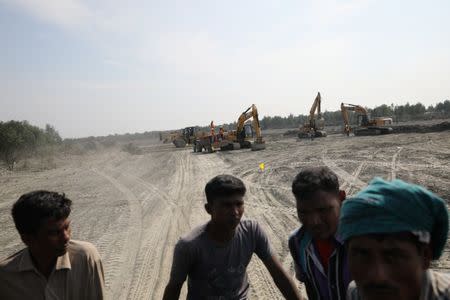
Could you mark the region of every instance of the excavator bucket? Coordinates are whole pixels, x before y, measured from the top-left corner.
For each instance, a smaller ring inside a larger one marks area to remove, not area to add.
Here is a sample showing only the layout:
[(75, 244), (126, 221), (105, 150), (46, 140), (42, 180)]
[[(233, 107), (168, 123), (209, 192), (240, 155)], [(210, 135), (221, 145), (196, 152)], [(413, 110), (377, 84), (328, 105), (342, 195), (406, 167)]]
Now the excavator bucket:
[(232, 146), (233, 150), (237, 150), (241, 149), (241, 147), (240, 143), (232, 143)]
[(181, 138), (178, 138), (174, 140), (173, 143), (174, 144), (176, 148), (182, 148), (186, 147), (186, 142), (185, 140)]
[(264, 143), (260, 143), (254, 142), (256, 143), (252, 143), (251, 148), (252, 151), (256, 151), (263, 150), (266, 148), (266, 144), (263, 142)]
[(315, 136), (318, 137), (325, 137), (327, 136), (327, 132), (322, 130), (318, 130), (315, 132)]

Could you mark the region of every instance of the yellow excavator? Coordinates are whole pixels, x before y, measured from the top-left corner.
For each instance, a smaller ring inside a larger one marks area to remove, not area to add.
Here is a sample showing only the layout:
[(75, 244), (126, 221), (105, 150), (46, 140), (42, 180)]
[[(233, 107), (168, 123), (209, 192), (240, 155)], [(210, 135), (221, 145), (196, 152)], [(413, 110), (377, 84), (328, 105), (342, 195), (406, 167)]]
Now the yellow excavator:
[[(393, 129), (388, 125), (392, 125), (392, 118), (388, 117), (378, 117), (371, 119), (369, 114), (367, 110), (363, 107), (359, 105), (350, 104), (346, 103), (341, 103), (341, 110), (344, 122), (344, 132), (348, 137), (353, 130), (354, 136), (373, 135), (388, 134), (393, 132)], [(352, 111), (356, 113), (358, 117), (358, 126), (354, 128), (350, 127), (349, 115), (348, 111)]]
[[(219, 134), (215, 134), (213, 122), (211, 122), (211, 134), (197, 138), (193, 147), (194, 152), (202, 152), (204, 148), (208, 152), (213, 152), (220, 149), (221, 151), (234, 150), (245, 148), (250, 148), (254, 151), (262, 150), (265, 149), (265, 142), (262, 137), (257, 108), (253, 103), (252, 105), (239, 116), (236, 130), (228, 131), (219, 130)], [(251, 118), (253, 119), (251, 123), (247, 122)]]
[[(239, 117), (237, 122), (237, 126), (236, 130), (230, 131), (225, 134), (225, 141), (221, 147), (222, 150), (234, 150), (236, 144), (240, 144), (240, 148), (250, 148), (254, 151), (262, 150), (266, 148), (265, 143), (262, 137), (261, 129), (259, 121), (258, 111), (255, 105), (253, 104), (243, 112)], [(252, 123), (248, 123), (247, 120), (252, 119)], [(225, 143), (228, 141), (228, 144)]]
[[(311, 137), (311, 133), (315, 137), (326, 137), (327, 135), (326, 131), (324, 130), (325, 122), (324, 118), (322, 117), (321, 108), (321, 96), (319, 91), (316, 97), (310, 110), (310, 113), (307, 120), (299, 129), (298, 138), (307, 138)], [(317, 110), (317, 115), (315, 114)]]

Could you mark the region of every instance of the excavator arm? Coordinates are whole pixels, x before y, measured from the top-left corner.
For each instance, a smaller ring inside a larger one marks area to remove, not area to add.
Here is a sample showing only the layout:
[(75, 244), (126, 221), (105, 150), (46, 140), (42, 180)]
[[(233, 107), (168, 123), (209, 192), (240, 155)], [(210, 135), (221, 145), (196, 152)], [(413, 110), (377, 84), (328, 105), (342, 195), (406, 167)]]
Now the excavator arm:
[(351, 129), (349, 122), (348, 107), (343, 103), (341, 103), (341, 111), (344, 123), (344, 132), (349, 136)]
[(308, 120), (311, 127), (314, 128), (314, 123), (316, 111), (317, 110), (318, 119), (319, 118), (321, 118), (321, 96), (319, 91), (316, 97), (310, 110), (309, 119), (310, 120)]
[(348, 111), (353, 111), (360, 115), (361, 117), (361, 126), (369, 126), (370, 124), (369, 115), (367, 110), (363, 107), (359, 105), (350, 104), (346, 103), (341, 103), (341, 111), (343, 115), (344, 121), (344, 125), (345, 123), (349, 126), (349, 122)]
[(321, 109), (321, 95), (319, 91), (310, 109), (309, 115), (307, 119), (304, 124), (300, 126), (298, 136), (300, 138), (309, 138), (312, 134), (316, 137), (326, 137), (327, 135), (324, 129), (325, 125), (325, 121), (322, 116)]

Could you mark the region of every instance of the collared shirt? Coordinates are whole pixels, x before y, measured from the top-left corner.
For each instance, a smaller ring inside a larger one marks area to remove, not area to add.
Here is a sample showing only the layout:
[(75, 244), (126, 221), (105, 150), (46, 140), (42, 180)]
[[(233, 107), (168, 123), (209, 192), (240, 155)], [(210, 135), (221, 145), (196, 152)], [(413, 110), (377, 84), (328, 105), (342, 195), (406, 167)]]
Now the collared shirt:
[(0, 291), (1, 299), (10, 300), (36, 299), (39, 300), (91, 300), (104, 298), (104, 278), (103, 269), (100, 257), (95, 247), (91, 243), (79, 241), (70, 240), (67, 252), (63, 255), (57, 258), (55, 266), (48, 279), (37, 270), (32, 261), (28, 247), (23, 249), (0, 263)]
[(294, 260), (294, 265), (297, 279), (305, 284), (309, 300), (317, 299), (324, 300), (345, 299), (346, 292), (350, 281), (350, 277), (346, 255), (346, 250), (343, 242), (337, 236), (333, 240), (336, 247), (329, 259), (327, 272), (322, 265), (319, 255), (310, 235), (302, 227), (292, 233), (289, 239), (289, 246), (291, 254)]
[[(431, 270), (427, 270), (424, 278), (420, 300), (450, 300), (450, 275), (438, 272)], [(349, 286), (347, 296), (347, 300), (360, 300), (362, 299), (358, 292), (358, 290), (354, 281), (352, 281)]]

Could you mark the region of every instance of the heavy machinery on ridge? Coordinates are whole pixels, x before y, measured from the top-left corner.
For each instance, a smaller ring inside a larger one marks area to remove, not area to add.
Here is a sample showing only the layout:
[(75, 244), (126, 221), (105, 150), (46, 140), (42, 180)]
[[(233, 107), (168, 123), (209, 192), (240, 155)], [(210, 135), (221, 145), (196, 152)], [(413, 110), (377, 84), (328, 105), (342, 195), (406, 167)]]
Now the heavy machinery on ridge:
[[(229, 141), (228, 145), (222, 145), (223, 150), (234, 150), (234, 145), (239, 142), (240, 148), (250, 148), (254, 151), (262, 150), (266, 148), (265, 146), (265, 142), (262, 137), (261, 128), (260, 126), (258, 112), (256, 106), (253, 104), (248, 108), (239, 116), (236, 129), (225, 133), (224, 141)], [(252, 123), (247, 123), (245, 122), (250, 119), (252, 119)]]
[(198, 127), (190, 126), (176, 131), (166, 132), (159, 132), (159, 139), (164, 143), (173, 143), (176, 148), (183, 148), (187, 145), (191, 145), (195, 140), (197, 136), (205, 135), (205, 133), (200, 131)]
[[(326, 137), (327, 135), (326, 131), (324, 130), (325, 122), (321, 112), (321, 96), (319, 91), (311, 107), (310, 112), (308, 118), (304, 124), (300, 126), (298, 136), (300, 138), (307, 138), (311, 137), (311, 133), (315, 137)], [(315, 114), (317, 110), (317, 115)]]
[(190, 145), (194, 143), (195, 140), (199, 134), (198, 128), (196, 127), (190, 126), (192, 127), (186, 127), (184, 128), (174, 137), (173, 142), (176, 148), (183, 148), (187, 146), (185, 145)]
[[(392, 118), (388, 117), (378, 117), (371, 119), (369, 114), (367, 110), (363, 107), (359, 105), (350, 104), (346, 103), (341, 103), (341, 110), (344, 122), (344, 132), (348, 137), (353, 130), (355, 136), (388, 134), (393, 132), (393, 129), (388, 126), (392, 124)], [(352, 111), (356, 113), (358, 118), (358, 127), (353, 128), (350, 126), (349, 115), (348, 111)]]
[[(236, 130), (226, 131), (220, 130), (219, 134), (215, 134), (213, 122), (211, 122), (211, 134), (206, 136), (198, 137), (195, 142), (193, 147), (195, 152), (200, 152), (204, 149), (209, 152), (212, 152), (220, 149), (221, 151), (236, 150), (243, 148), (250, 148), (254, 151), (265, 149), (265, 142), (262, 137), (257, 108), (253, 103), (252, 105), (243, 112), (238, 118)], [(253, 119), (251, 123), (247, 122), (249, 119)]]

